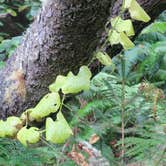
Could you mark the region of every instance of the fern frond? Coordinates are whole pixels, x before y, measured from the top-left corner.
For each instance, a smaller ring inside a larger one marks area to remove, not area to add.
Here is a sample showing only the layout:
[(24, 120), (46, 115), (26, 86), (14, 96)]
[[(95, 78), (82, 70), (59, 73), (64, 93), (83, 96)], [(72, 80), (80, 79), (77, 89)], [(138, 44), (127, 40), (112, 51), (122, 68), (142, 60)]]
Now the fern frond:
[(44, 164), (46, 164), (52, 161), (52, 162), (54, 161), (55, 163), (55, 152), (51, 150), (47, 147), (33, 148), (26, 148), (22, 146), (19, 142), (9, 139), (0, 139), (0, 165), (11, 166), (28, 166), (32, 165), (41, 166)]

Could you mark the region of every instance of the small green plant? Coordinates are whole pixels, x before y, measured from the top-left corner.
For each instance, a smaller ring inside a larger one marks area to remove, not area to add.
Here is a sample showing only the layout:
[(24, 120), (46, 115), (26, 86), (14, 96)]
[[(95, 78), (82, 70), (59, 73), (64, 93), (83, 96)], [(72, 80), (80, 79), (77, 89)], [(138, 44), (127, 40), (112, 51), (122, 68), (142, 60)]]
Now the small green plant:
[[(77, 76), (73, 75), (71, 71), (66, 77), (64, 76), (58, 76), (55, 82), (51, 85), (50, 86), (50, 90), (52, 92), (48, 94), (42, 98), (35, 108), (29, 109), (24, 112), (21, 116), (20, 118), (16, 117), (8, 117), (6, 121), (0, 121), (0, 137), (14, 137), (16, 136), (19, 141), (24, 145), (27, 146), (28, 144), (32, 144), (37, 143), (40, 139), (40, 137), (41, 133), (45, 132), (46, 134), (46, 140), (55, 143), (64, 143), (66, 139), (70, 137), (73, 133), (65, 119), (62, 113), (62, 108), (64, 99), (64, 95), (61, 102), (59, 92), (60, 88), (64, 94), (75, 93), (77, 93), (83, 90), (85, 90), (89, 89), (90, 83), (91, 73), (87, 67), (86, 66), (82, 66)], [(42, 121), (42, 119), (48, 116), (52, 113), (56, 113), (57, 111), (57, 118), (55, 122), (50, 118), (47, 118), (46, 123), (46, 127), (45, 131), (39, 131), (39, 129), (35, 127), (26, 128), (28, 127), (28, 122), (37, 121)]]
[[(64, 95), (66, 94), (77, 93), (83, 90), (88, 90), (90, 85), (91, 72), (89, 70), (86, 66), (82, 66), (77, 76), (76, 76), (71, 72), (66, 76), (58, 76), (54, 84), (50, 85), (49, 89), (50, 89), (51, 93), (43, 97), (43, 98), (35, 108), (29, 109), (22, 114), (21, 119), (13, 116), (11, 121), (9, 116), (6, 121), (1, 121), (0, 124), (1, 133), (1, 137), (12, 136), (14, 137), (17, 132), (17, 137), (23, 144), (27, 146), (27, 143), (35, 143), (39, 141), (40, 133), (38, 128), (30, 127), (32, 128), (27, 129), (28, 121), (41, 121), (45, 117), (49, 115), (50, 113), (59, 111), (57, 114), (57, 119), (54, 123), (51, 119), (47, 119), (46, 124), (46, 139), (52, 142), (60, 143), (65, 141), (69, 137), (72, 132), (63, 116), (61, 112), (63, 104), (64, 96), (61, 102), (60, 97), (58, 93), (61, 88)], [(119, 17), (118, 17), (110, 21), (114, 29), (109, 31), (109, 40), (111, 44), (121, 43), (126, 50), (134, 46), (127, 36), (133, 35), (134, 33), (131, 20), (123, 20)], [(150, 20), (150, 19), (143, 9), (139, 5), (135, 0), (129, 0), (123, 1), (122, 10), (128, 9), (131, 15), (131, 17), (137, 20), (141, 20), (146, 22)], [(111, 65), (111, 61), (106, 54), (98, 53), (96, 57), (104, 63), (109, 60)], [(58, 136), (58, 129), (62, 124), (63, 128), (61, 129), (65, 131), (62, 136)], [(53, 136), (53, 128), (57, 134), (57, 135)], [(120, 29), (126, 25), (127, 29)], [(138, 11), (133, 13), (133, 10)], [(4, 130), (4, 126), (8, 126), (5, 128)], [(134, 4), (134, 9), (133, 7)]]
[(8, 58), (9, 57), (12, 55), (18, 45), (19, 45), (22, 38), (22, 36), (16, 36), (18, 37), (14, 37), (10, 39), (3, 40), (0, 44), (0, 68), (4, 66), (5, 64), (5, 62)]
[[(43, 146), (35, 148), (27, 148), (23, 146), (17, 141), (9, 139), (5, 138), (7, 139), (2, 138), (4, 139), (0, 139), (0, 165), (7, 166), (28, 166), (32, 165), (39, 166), (43, 166), (44, 164), (49, 165), (49, 164), (52, 165), (55, 163), (56, 159), (56, 155), (57, 151), (53, 150), (50, 148), (46, 146)], [(57, 149), (58, 151), (58, 148)]]
[[(16, 22), (14, 26), (15, 26), (24, 31), (27, 26), (27, 24), (33, 20), (37, 13), (41, 5), (41, 2), (38, 0), (27, 0), (23, 1), (15, 0), (11, 1), (5, 0), (0, 0), (0, 15), (9, 15), (12, 17), (10, 18), (21, 17), (18, 15), (25, 15), (25, 21), (21, 23), (20, 22)], [(0, 32), (0, 68), (2, 68), (5, 64), (5, 62), (8, 58), (14, 51), (19, 44), (22, 37), (22, 36), (13, 37), (8, 34), (9, 33)], [(0, 28), (4, 26), (4, 22), (2, 21), (0, 21)], [(24, 24), (26, 25), (23, 25)]]
[(0, 14), (9, 14), (14, 17), (16, 17), (19, 13), (20, 12), (21, 12), (28, 9), (28, 11), (26, 15), (27, 19), (32, 20), (33, 18), (36, 14), (39, 8), (41, 3), (40, 2), (39, 0), (28, 0), (22, 1), (16, 0), (10, 1), (4, 0), (0, 0)]
[[(108, 32), (108, 37), (106, 41), (112, 45), (120, 43), (126, 51), (124, 56), (122, 53), (112, 60), (107, 53), (100, 49), (95, 53), (94, 58), (98, 59), (102, 64), (106, 66), (103, 71), (109, 68), (113, 69), (106, 72), (101, 72), (90, 81), (91, 73), (87, 66), (82, 66), (76, 76), (71, 71), (65, 76), (59, 75), (56, 79), (54, 83), (49, 86), (50, 93), (43, 97), (35, 107), (27, 110), (19, 117), (10, 117), (5, 121), (0, 120), (0, 136), (5, 137), (16, 138), (25, 146), (36, 144), (41, 140), (41, 142), (53, 147), (52, 143), (56, 145), (66, 143), (62, 149), (57, 152), (55, 147), (55, 154), (61, 153), (70, 156), (73, 151), (73, 154), (78, 155), (75, 151), (77, 143), (83, 140), (89, 140), (96, 148), (101, 150), (102, 155), (113, 165), (116, 165), (120, 162), (114, 157), (119, 157), (123, 166), (128, 160), (133, 161), (145, 160), (144, 156), (148, 151), (151, 154), (156, 147), (160, 147), (164, 142), (165, 127), (164, 124), (166, 119), (164, 117), (165, 102), (163, 100), (164, 96), (163, 92), (152, 84), (147, 82), (139, 83), (141, 78), (146, 75), (150, 75), (146, 69), (147, 65), (143, 62), (137, 65), (137, 80), (133, 83), (134, 78), (128, 77), (132, 72), (133, 66), (137, 64), (138, 56), (132, 51), (138, 49), (138, 53), (145, 54), (143, 50), (136, 46), (134, 49), (134, 44), (129, 37), (134, 35), (134, 30), (131, 19), (124, 20), (121, 15), (127, 10), (130, 12), (131, 18), (141, 21), (148, 22), (150, 18), (135, 0), (124, 0), (119, 16), (110, 20), (112, 27)], [(153, 53), (150, 58), (145, 58), (149, 68), (151, 69), (153, 63), (158, 62), (157, 52), (156, 49), (163, 46), (162, 43), (157, 43), (156, 47), (149, 47), (149, 50), (154, 49), (155, 57)], [(85, 92), (77, 97), (79, 104), (66, 105), (64, 102), (67, 94), (76, 94), (82, 91)], [(156, 165), (165, 161), (161, 161), (165, 153), (165, 148), (163, 148), (159, 158), (154, 160)], [(37, 127), (32, 122), (41, 122), (46, 118), (45, 129)], [(62, 110), (66, 108), (69, 110), (71, 115), (67, 118), (70, 123), (63, 117)], [(69, 165), (70, 162), (65, 159), (61, 162), (61, 156), (57, 156), (56, 164), (62, 163)], [(50, 116), (53, 113), (57, 114), (54, 121)], [(72, 148), (71, 153), (67, 153), (66, 147)], [(73, 136), (70, 140), (68, 139), (72, 134)], [(117, 147), (114, 145), (118, 142)], [(141, 75), (143, 71), (145, 75)], [(147, 33), (147, 30), (142, 33)], [(125, 56), (130, 54), (130, 57)], [(81, 109), (78, 105), (81, 104)], [(161, 31), (163, 34), (163, 27)], [(45, 139), (43, 135), (45, 133)]]

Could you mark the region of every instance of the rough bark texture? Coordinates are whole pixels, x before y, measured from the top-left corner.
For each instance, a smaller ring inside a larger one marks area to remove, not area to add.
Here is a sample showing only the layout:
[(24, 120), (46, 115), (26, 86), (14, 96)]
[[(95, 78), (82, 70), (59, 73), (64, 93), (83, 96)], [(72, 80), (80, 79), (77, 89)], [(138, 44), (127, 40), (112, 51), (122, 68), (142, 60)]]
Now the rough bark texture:
[[(70, 70), (77, 70), (82, 64), (86, 64), (91, 57), (93, 52), (98, 44), (105, 24), (109, 15), (109, 10), (111, 7), (113, 1), (109, 0), (52, 0), (46, 5), (45, 5), (36, 19), (27, 31), (22, 42), (13, 55), (7, 62), (6, 67), (0, 71), (0, 118), (4, 118), (10, 115), (17, 115), (24, 111), (26, 108), (33, 107), (42, 96), (48, 92), (48, 85), (53, 82), (58, 74), (64, 74)], [(143, 6), (147, 8), (147, 10), (152, 17), (156, 17), (161, 11), (156, 10), (161, 3), (161, 0), (149, 0), (147, 1), (139, 0)], [(116, 14), (119, 8), (121, 1), (117, 1), (113, 10), (112, 16)], [(137, 28), (146, 26), (137, 24)], [(157, 1), (158, 5), (154, 5)]]
[(78, 0), (54, 0), (43, 7), (42, 10), (34, 22), (27, 31), (21, 44), (18, 48), (13, 56), (9, 59), (5, 68), (1, 71), (0, 86), (1, 84), (0, 95), (0, 117), (6, 117), (7, 115), (18, 114), (27, 108), (35, 105), (35, 104), (42, 96), (48, 92), (48, 85), (55, 80), (57, 74), (64, 73), (68, 71), (77, 69), (80, 65), (85, 63), (88, 61), (96, 47), (98, 39), (97, 34), (100, 34), (100, 30), (103, 28), (109, 14), (110, 1), (106, 0)]

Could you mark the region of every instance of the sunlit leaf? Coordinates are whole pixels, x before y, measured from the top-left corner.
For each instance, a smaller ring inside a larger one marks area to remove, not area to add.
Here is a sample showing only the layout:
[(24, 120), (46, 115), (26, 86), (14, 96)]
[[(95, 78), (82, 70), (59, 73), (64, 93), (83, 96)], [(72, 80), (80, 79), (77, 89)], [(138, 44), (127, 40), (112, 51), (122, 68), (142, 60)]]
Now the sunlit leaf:
[(30, 6), (26, 5), (22, 5), (24, 6), (20, 6), (18, 9), (19, 12), (21, 12), (28, 8)]
[(120, 33), (118, 33), (118, 32), (114, 30), (110, 30), (108, 36), (109, 41), (111, 45), (119, 44), (120, 42)]
[(4, 121), (0, 120), (0, 137), (12, 137), (17, 133), (18, 129), (17, 127), (22, 124), (22, 120), (21, 122), (20, 118), (12, 116), (8, 118), (6, 119), (8, 120)]
[(133, 0), (125, 0), (124, 2), (125, 2), (124, 4), (124, 8), (128, 9), (128, 7), (129, 9)]
[(121, 32), (120, 35), (120, 43), (122, 44), (123, 48), (127, 50), (128, 49), (130, 49), (134, 47), (134, 43), (129, 39), (125, 33)]
[(56, 112), (59, 108), (61, 103), (59, 94), (55, 92), (51, 93), (50, 93), (44, 96), (36, 106), (36, 107), (29, 110), (30, 114), (29, 113), (30, 118), (37, 120), (41, 120), (43, 118), (47, 116), (51, 113), (52, 113)]
[(13, 10), (11, 9), (7, 9), (7, 13), (11, 14), (10, 15), (15, 17), (16, 15), (17, 17), (17, 13)]
[(112, 65), (112, 61), (108, 54), (104, 52), (97, 52), (96, 55), (96, 57), (101, 63), (102, 64), (106, 66), (108, 66)]
[(146, 22), (150, 21), (150, 17), (149, 16), (145, 11), (138, 3), (136, 0), (125, 0), (125, 6), (124, 4), (125, 8), (127, 8), (129, 10), (131, 18), (132, 18), (136, 20)]
[(73, 93), (77, 93), (83, 90), (88, 90), (90, 86), (90, 83), (91, 73), (87, 66), (82, 66), (79, 71), (79, 72), (76, 76), (71, 72), (70, 71), (66, 77), (64, 76), (58, 76), (55, 82), (56, 83), (51, 84), (49, 87), (50, 91), (54, 92), (58, 92), (61, 89), (64, 94)]
[(55, 83), (54, 83), (49, 86), (49, 90), (52, 92), (58, 92), (62, 87), (66, 81), (67, 79), (67, 77), (60, 75), (58, 75), (56, 79)]
[(40, 139), (40, 134), (38, 130), (38, 128), (34, 127), (32, 127), (28, 129), (25, 127), (23, 127), (17, 134), (17, 139), (25, 146), (27, 146), (29, 142), (31, 144), (37, 143)]
[(109, 40), (111, 44), (111, 45), (118, 44), (120, 43), (123, 47), (125, 50), (126, 48), (126, 50), (131, 48), (134, 47), (134, 44), (128, 37), (124, 32), (119, 32), (121, 33), (114, 31), (116, 30), (110, 30), (109, 35)]
[(47, 118), (46, 123), (46, 140), (51, 142), (54, 143), (61, 144), (59, 143), (64, 143), (73, 133), (69, 125), (65, 119), (62, 113), (60, 111), (57, 115), (57, 117), (56, 121), (53, 121), (51, 118)]
[(6, 133), (5, 132), (5, 127), (6, 123), (5, 125), (4, 121), (0, 120), (0, 137), (5, 137)]
[(130, 19), (126, 20), (122, 20), (118, 15), (118, 17), (111, 19), (111, 23), (112, 27), (115, 27), (113, 28), (117, 30), (116, 31), (120, 32), (124, 32), (128, 35), (126, 36), (131, 36), (135, 35), (135, 34), (132, 22)]

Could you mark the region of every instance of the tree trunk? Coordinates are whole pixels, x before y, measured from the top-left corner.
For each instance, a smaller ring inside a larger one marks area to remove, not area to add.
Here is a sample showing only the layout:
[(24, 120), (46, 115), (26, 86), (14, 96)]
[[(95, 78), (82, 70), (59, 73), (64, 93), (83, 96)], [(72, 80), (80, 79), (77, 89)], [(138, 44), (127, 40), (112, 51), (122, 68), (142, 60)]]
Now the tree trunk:
[[(82, 64), (87, 64), (91, 57), (93, 52), (98, 44), (102, 33), (104, 30), (104, 26), (109, 16), (109, 11), (113, 4), (113, 0), (51, 0), (46, 4), (44, 4), (40, 13), (27, 31), (21, 44), (7, 62), (6, 66), (0, 72), (0, 118), (4, 118), (10, 115), (17, 115), (36, 104), (44, 94), (48, 93), (48, 85), (53, 82), (58, 74), (64, 74), (71, 70), (76, 71)], [(139, 0), (144, 8), (146, 8), (148, 13), (154, 18), (162, 11), (156, 10), (161, 4), (162, 0), (149, 0), (147, 1)], [(114, 4), (114, 7), (111, 14), (116, 15), (119, 9), (121, 0)], [(139, 30), (146, 25), (141, 23), (135, 25)]]

